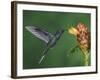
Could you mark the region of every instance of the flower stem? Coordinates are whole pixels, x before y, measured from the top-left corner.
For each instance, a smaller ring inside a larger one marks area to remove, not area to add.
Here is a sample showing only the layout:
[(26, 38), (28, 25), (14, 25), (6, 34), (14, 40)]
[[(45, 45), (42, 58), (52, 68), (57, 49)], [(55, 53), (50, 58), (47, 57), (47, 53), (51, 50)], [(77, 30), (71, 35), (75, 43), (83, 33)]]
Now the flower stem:
[(87, 66), (89, 65), (89, 58), (88, 60), (89, 57), (89, 53), (85, 53), (84, 56), (84, 65)]

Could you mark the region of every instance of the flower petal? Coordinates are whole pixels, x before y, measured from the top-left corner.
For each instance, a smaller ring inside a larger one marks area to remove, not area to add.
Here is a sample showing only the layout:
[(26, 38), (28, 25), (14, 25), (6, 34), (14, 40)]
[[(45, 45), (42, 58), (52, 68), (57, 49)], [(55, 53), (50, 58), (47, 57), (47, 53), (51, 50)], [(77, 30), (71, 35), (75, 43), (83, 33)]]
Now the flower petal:
[(68, 32), (71, 34), (75, 35), (75, 36), (79, 33), (77, 29), (73, 27), (72, 26), (69, 30), (68, 28)]

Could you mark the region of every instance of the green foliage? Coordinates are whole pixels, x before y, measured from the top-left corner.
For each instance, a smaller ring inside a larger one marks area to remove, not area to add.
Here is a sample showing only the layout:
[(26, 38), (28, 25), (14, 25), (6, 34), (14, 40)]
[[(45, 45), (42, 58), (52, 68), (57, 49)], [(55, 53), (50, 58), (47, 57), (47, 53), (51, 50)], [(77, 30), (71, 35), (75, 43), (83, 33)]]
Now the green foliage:
[[(87, 25), (89, 30), (90, 30), (90, 14), (86, 13), (77, 13), (61, 12), (55, 12), (39, 11), (30, 11), (24, 10), (23, 13), (23, 69), (29, 69), (40, 68), (44, 68), (61, 67), (69, 67), (80, 66), (84, 66), (84, 62), (83, 55), (82, 56), (81, 52), (78, 47), (75, 47), (70, 53), (70, 51), (77, 43), (75, 37), (70, 37), (72, 36), (68, 34), (67, 31), (65, 32), (64, 33), (60, 39), (57, 43), (55, 47), (49, 51), (45, 58), (41, 64), (38, 64), (38, 62), (43, 54), (42, 55), (43, 51), (46, 47), (43, 42), (34, 36), (25, 29), (25, 26), (33, 26), (31, 25), (38, 27), (42, 28), (42, 29), (52, 33), (53, 35), (55, 32), (55, 31), (62, 28), (67, 29), (72, 26), (76, 26), (78, 22), (81, 22)], [(72, 54), (73, 52), (73, 55), (70, 54)], [(66, 55), (68, 55), (69, 53), (69, 56)]]

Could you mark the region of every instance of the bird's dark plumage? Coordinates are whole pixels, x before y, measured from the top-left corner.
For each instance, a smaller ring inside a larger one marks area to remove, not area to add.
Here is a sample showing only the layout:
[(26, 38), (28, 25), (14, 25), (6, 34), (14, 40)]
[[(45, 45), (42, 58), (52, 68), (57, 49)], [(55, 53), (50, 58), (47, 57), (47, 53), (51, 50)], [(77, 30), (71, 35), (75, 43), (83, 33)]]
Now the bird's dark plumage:
[(45, 42), (47, 45), (46, 49), (43, 51), (43, 55), (39, 61), (38, 63), (40, 64), (44, 58), (47, 53), (48, 53), (49, 49), (55, 46), (57, 41), (58, 41), (65, 30), (63, 29), (56, 31), (57, 32), (53, 35), (50, 33), (39, 28), (32, 26), (26, 26), (25, 28), (31, 33), (38, 38)]

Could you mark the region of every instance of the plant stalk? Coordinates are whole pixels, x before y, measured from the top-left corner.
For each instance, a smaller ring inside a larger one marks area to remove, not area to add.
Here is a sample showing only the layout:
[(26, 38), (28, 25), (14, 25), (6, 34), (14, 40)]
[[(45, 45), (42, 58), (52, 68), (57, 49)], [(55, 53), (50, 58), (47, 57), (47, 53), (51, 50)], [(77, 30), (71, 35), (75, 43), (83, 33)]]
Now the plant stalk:
[(84, 54), (84, 64), (85, 66), (89, 66), (89, 54), (90, 53), (86, 52)]

